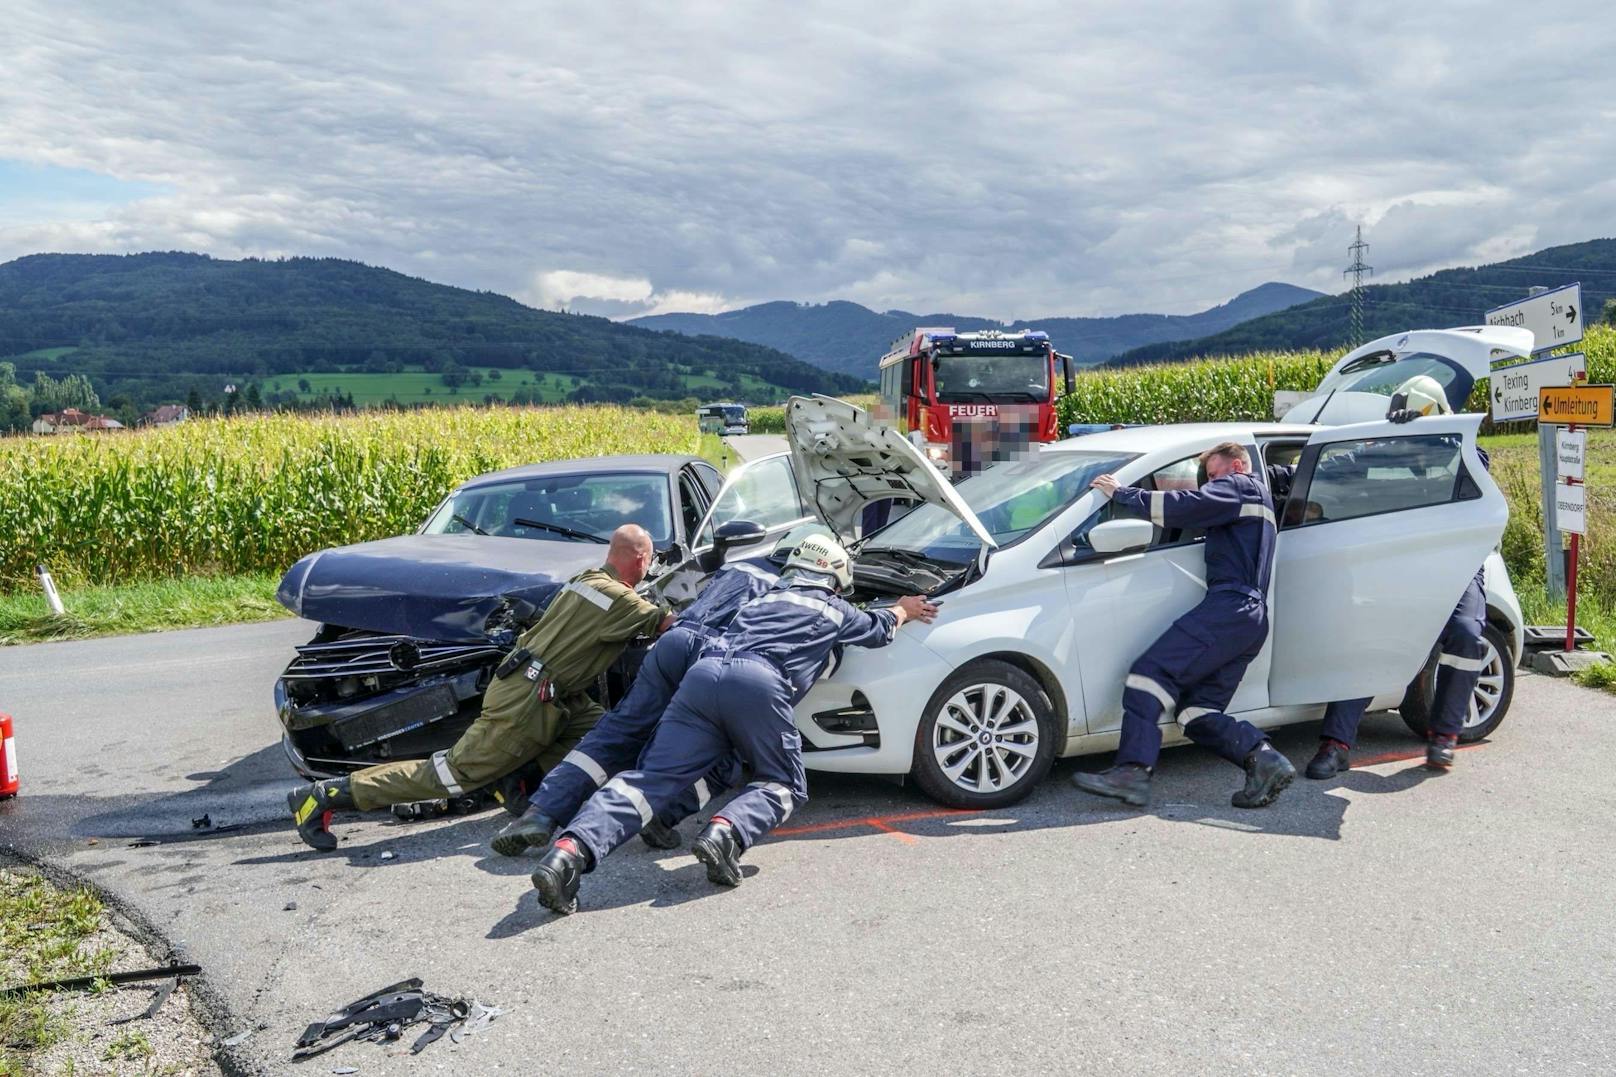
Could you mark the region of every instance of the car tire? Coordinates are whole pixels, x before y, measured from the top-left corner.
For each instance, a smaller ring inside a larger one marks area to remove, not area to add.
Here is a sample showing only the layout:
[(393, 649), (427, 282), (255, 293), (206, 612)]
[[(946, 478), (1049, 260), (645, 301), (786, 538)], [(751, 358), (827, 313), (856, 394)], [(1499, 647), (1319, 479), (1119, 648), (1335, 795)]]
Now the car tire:
[(1048, 773), (1055, 758), (1057, 731), (1053, 703), (1038, 681), (1026, 672), (1006, 662), (991, 659), (975, 662), (955, 672), (932, 694), (917, 730), (912, 776), (919, 787), (929, 798), (950, 807), (972, 809), (1004, 807), (1024, 799)]
[[(1461, 744), (1477, 741), (1489, 736), (1503, 723), (1512, 701), (1516, 672), (1506, 637), (1498, 628), (1488, 623), (1483, 631), (1486, 665), (1482, 672), (1473, 697), (1471, 711), (1459, 736)], [(1436, 649), (1413, 682), (1409, 685), (1398, 711), (1409, 729), (1422, 738), (1427, 736), (1434, 703), (1436, 675), (1440, 651)]]

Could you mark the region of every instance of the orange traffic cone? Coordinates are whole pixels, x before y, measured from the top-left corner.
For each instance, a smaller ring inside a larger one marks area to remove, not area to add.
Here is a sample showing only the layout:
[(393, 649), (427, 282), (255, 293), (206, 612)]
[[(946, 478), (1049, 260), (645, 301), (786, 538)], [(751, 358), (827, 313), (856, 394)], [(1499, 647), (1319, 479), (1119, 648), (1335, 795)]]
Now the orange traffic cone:
[(19, 789), (19, 776), (15, 743), (13, 720), (9, 715), (0, 713), (0, 799), (16, 796)]

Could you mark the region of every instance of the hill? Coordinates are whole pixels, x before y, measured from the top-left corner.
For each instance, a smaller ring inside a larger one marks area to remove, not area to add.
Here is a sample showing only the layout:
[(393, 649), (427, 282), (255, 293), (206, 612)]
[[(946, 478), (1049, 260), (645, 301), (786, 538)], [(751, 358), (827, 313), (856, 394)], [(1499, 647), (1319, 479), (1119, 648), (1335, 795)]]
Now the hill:
[[(1581, 281), (1586, 325), (1598, 322), (1606, 301), (1616, 296), (1616, 239), (1600, 239), (1548, 249), (1491, 265), (1443, 270), (1405, 283), (1365, 287), (1365, 340), (1416, 327), (1441, 327), (1483, 323), (1485, 310), (1525, 297), (1531, 285), (1554, 287)], [(1236, 355), (1255, 351), (1340, 348), (1349, 336), (1350, 298), (1343, 295), (1324, 297), (1254, 319), (1202, 338), (1148, 345), (1123, 353), (1111, 361), (1116, 366), (1205, 356)]]
[(1021, 326), (1048, 331), (1058, 350), (1072, 355), (1083, 365), (1098, 364), (1119, 353), (1141, 345), (1215, 333), (1249, 319), (1319, 297), (1322, 293), (1272, 281), (1250, 290), (1220, 306), (1190, 315), (1135, 314), (1110, 317), (1045, 317), (1007, 323), (986, 317), (951, 314), (916, 314), (900, 310), (877, 312), (853, 302), (837, 301), (815, 305), (780, 300), (714, 315), (675, 313), (631, 319), (628, 324), (664, 331), (720, 336), (762, 344), (788, 353), (827, 370), (873, 379), (877, 362), (897, 338), (918, 326), (950, 326), (964, 330)]
[(292, 383), (309, 374), (391, 375), (446, 372), (444, 391), (484, 385), (482, 368), (531, 371), (535, 377), (501, 380), (535, 386), (534, 396), (621, 402), (639, 396), (675, 399), (689, 394), (778, 399), (792, 391), (849, 392), (863, 386), (859, 379), (831, 374), (779, 351), (742, 341), (663, 334), (594, 317), (535, 310), (502, 295), (440, 285), (382, 268), (339, 259), (225, 260), (173, 251), (124, 256), (40, 254), (0, 264), (0, 358), (15, 363), (19, 382), (35, 374), (88, 373), (101, 395), (127, 394), (143, 401), (182, 396), (198, 381), (216, 391), (231, 379), (279, 377)]

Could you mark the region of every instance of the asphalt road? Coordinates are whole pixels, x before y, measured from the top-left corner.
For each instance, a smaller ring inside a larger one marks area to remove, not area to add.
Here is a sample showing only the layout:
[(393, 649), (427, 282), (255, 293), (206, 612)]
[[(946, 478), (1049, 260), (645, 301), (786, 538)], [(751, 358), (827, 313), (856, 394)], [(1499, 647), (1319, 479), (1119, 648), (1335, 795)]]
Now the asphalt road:
[[(1188, 748), (1167, 753), (1151, 812), (1116, 811), (1071, 789), (1069, 761), (1023, 806), (980, 814), (941, 813), (915, 793), (875, 779), (814, 777), (814, 800), (747, 858), (749, 878), (736, 892), (716, 892), (691, 856), (628, 846), (585, 882), (581, 914), (556, 920), (534, 902), (525, 864), (493, 857), (484, 843), (503, 820), (495, 813), (418, 824), (340, 817), (341, 850), (325, 856), (303, 848), (286, 824), (283, 794), (294, 778), (279, 753), (269, 685), (308, 625), (287, 622), (0, 650), (0, 707), (17, 717), (24, 793), (0, 806), (0, 842), (59, 863), (120, 895), (197, 962), (251, 1036), (235, 1050), (240, 1060), (279, 1073), (297, 1031), (335, 1005), (414, 974), (442, 993), (475, 995), (509, 1011), (482, 1035), (412, 1057), (365, 1043), (346, 1046), (304, 1074), (352, 1064), (365, 1074), (433, 1072), (1058, 1072), (1423, 1074), (1608, 1072), (1616, 1050), (1616, 946), (1608, 921), (1616, 874), (1611, 822), (1616, 796), (1604, 765), (1616, 698), (1528, 675), (1495, 742), (1462, 752), (1453, 774), (1434, 777), (1407, 758), (1380, 762), (1328, 783), (1299, 782), (1274, 808), (1252, 814), (1227, 807), (1237, 772)], [(1412, 754), (1419, 748), (1392, 715), (1370, 717), (1362, 757)], [(1315, 731), (1285, 731), (1279, 745), (1302, 762)]]
[(788, 447), (784, 437), (777, 435), (744, 435), (725, 438), (726, 443), (744, 461), (784, 450)]

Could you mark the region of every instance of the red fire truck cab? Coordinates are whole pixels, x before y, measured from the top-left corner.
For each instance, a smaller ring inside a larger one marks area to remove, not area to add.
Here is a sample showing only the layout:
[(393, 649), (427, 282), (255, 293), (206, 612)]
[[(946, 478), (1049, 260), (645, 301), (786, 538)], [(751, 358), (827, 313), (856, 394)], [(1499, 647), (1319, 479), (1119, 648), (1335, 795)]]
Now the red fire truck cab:
[(880, 389), (886, 417), (921, 448), (933, 462), (959, 479), (1021, 452), (1034, 442), (1053, 442), (1060, 437), (1056, 415), (1055, 360), (1061, 361), (1066, 391), (1072, 391), (1071, 357), (1055, 352), (1045, 332), (1028, 330), (956, 332), (953, 328), (919, 328), (899, 339), (880, 362)]

